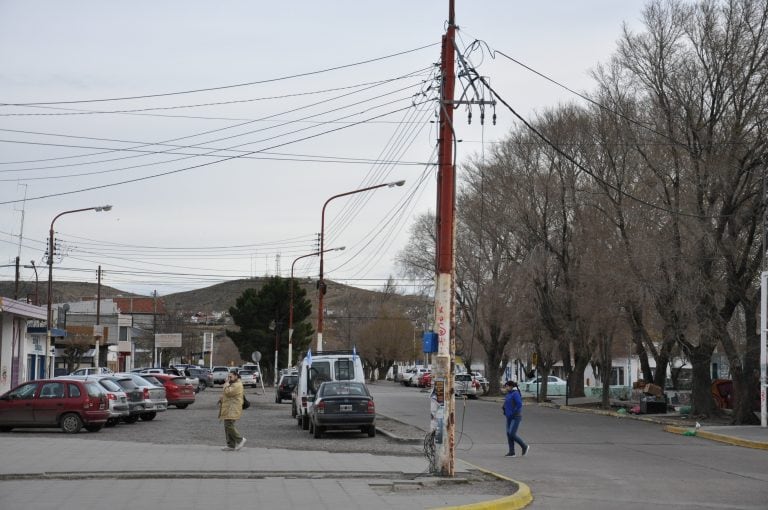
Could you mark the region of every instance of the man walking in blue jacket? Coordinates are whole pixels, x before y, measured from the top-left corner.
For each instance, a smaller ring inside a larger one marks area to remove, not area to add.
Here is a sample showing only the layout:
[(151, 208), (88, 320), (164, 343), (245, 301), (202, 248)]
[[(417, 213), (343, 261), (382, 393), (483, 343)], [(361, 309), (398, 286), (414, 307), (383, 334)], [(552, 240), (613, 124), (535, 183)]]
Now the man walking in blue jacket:
[(530, 447), (516, 434), (522, 419), (522, 397), (517, 383), (513, 381), (507, 381), (504, 386), (506, 393), (503, 409), (506, 420), (506, 431), (509, 449), (506, 456), (515, 457), (514, 443), (520, 444), (523, 457), (529, 452)]

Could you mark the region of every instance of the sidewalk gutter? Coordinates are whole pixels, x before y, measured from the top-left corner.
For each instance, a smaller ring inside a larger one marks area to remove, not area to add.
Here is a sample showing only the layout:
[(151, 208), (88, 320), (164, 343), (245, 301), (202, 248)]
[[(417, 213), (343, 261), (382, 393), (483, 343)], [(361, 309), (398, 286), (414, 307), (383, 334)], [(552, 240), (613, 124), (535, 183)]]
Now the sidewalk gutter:
[(445, 510), (519, 510), (524, 508), (533, 502), (533, 497), (528, 485), (489, 470), (480, 467), (466, 461), (461, 461), (465, 464), (477, 470), (500, 479), (514, 483), (518, 486), (518, 490), (514, 494), (497, 499), (488, 501), (459, 506), (441, 507)]
[(712, 432), (701, 428), (697, 429), (682, 424), (672, 418), (661, 418), (650, 416), (639, 416), (631, 414), (620, 414), (615, 411), (577, 407), (545, 402), (537, 403), (542, 407), (546, 407), (574, 412), (594, 414), (624, 419), (629, 419), (664, 425), (664, 431), (681, 435), (693, 430), (698, 437), (731, 445), (755, 449), (768, 450), (768, 442), (764, 441), (759, 441), (737, 437), (733, 435)]
[[(517, 491), (512, 495), (493, 500), (457, 506), (441, 507), (444, 510), (519, 510), (524, 508), (530, 504), (533, 500), (533, 496), (528, 485), (500, 474), (478, 466), (463, 460), (460, 461), (476, 470), (494, 477), (501, 480), (513, 483), (518, 487)], [(413, 442), (417, 444), (423, 441), (423, 439), (409, 438), (403, 438), (389, 431), (377, 427), (377, 431), (389, 438), (396, 441), (409, 443)], [(386, 418), (395, 422), (404, 423), (387, 415)]]
[(695, 437), (699, 437), (736, 446), (755, 449), (768, 450), (768, 442), (750, 440), (712, 432), (700, 429), (693, 429), (689, 427), (683, 427), (668, 425), (663, 429), (667, 432), (682, 435), (693, 430)]

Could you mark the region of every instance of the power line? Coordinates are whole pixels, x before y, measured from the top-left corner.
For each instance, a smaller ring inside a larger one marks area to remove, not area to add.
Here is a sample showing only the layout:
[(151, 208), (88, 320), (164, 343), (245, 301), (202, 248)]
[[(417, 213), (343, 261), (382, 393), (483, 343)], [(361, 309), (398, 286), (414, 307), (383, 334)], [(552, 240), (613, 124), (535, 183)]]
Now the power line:
[[(132, 179), (101, 185), (93, 186), (70, 191), (53, 193), (32, 197), (27, 197), (25, 200), (29, 201), (38, 200), (60, 196), (64, 196), (83, 192), (112, 187), (143, 181), (196, 169), (239, 158), (241, 156), (231, 156), (229, 157), (223, 157), (220, 161), (208, 162), (183, 168)], [(332, 129), (316, 134), (274, 145), (261, 150), (267, 150), (307, 140), (358, 125), (363, 124), (372, 119), (376, 119), (388, 116), (411, 108), (412, 106), (402, 108), (359, 121), (347, 126)], [(24, 200), (21, 199), (0, 202), (0, 205), (22, 202)], [(255, 154), (262, 151), (258, 150), (250, 153)]]
[(419, 51), (424, 49), (432, 47), (439, 43), (432, 43), (420, 47), (370, 59), (308, 72), (261, 80), (237, 84), (172, 92), (122, 97), (80, 100), (60, 101), (41, 101), (22, 103), (0, 103), (0, 106), (26, 106), (72, 104), (117, 101), (162, 97), (228, 89), (262, 84), (315, 75), (357, 66), (388, 59)]

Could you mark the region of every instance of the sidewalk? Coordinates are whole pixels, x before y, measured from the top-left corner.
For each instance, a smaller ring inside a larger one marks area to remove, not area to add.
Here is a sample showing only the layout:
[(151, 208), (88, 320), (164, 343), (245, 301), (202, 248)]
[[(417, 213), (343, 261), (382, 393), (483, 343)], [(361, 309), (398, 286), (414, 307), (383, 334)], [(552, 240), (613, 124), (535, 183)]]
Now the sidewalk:
[(458, 460), (456, 479), (429, 477), (427, 461), (422, 457), (378, 455), (243, 447), (239, 452), (222, 452), (218, 446), (164, 445), (80, 439), (70, 436), (40, 438), (17, 433), (0, 436), (0, 508), (34, 510), (116, 510), (161, 507), (170, 509), (201, 510), (238, 508), (303, 509), (342, 509), (363, 508), (367, 510), (440, 508), (489, 502), (484, 508), (521, 508), (530, 500), (530, 492), (525, 485), (498, 478), (491, 479), (473, 467)]

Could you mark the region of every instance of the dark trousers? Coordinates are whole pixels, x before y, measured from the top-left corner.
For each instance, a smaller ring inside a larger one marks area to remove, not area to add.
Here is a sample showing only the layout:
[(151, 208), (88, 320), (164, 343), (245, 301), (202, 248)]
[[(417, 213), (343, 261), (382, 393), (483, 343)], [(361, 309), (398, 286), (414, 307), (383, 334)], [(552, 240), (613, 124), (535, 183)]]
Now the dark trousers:
[(236, 420), (224, 420), (224, 426), (225, 430), (226, 442), (227, 446), (234, 448), (237, 444), (241, 442), (242, 436), (236, 428), (235, 426)]
[(527, 445), (522, 438), (517, 435), (517, 432), (522, 419), (521, 415), (515, 416), (506, 416), (506, 431), (508, 443), (509, 453), (514, 453), (514, 445), (515, 443), (519, 444), (522, 450), (525, 451)]

